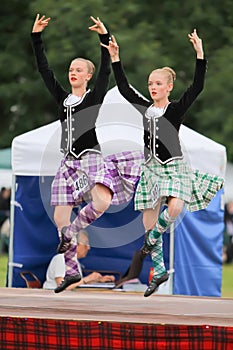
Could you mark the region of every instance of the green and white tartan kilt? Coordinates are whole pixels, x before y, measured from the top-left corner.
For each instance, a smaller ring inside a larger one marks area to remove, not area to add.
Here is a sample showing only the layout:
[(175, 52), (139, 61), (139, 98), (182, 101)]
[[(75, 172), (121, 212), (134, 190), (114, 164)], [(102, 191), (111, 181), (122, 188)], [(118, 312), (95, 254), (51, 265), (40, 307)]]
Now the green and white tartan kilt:
[(224, 179), (217, 176), (206, 173), (203, 173), (198, 170), (192, 170), (186, 162), (181, 159), (172, 161), (164, 165), (161, 164), (153, 158), (150, 162), (141, 166), (141, 173), (135, 196), (135, 210), (142, 210), (150, 208), (155, 208), (160, 198), (162, 202), (166, 201), (166, 198), (170, 196), (178, 198), (184, 201), (186, 205), (186, 209), (192, 212), (206, 208), (217, 192), (219, 190), (223, 187)]

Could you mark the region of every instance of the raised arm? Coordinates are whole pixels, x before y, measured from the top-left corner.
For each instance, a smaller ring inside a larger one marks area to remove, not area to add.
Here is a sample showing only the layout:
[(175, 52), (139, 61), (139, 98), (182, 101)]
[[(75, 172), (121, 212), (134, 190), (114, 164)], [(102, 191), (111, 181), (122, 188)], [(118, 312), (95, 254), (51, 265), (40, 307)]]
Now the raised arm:
[(202, 40), (198, 36), (195, 28), (192, 33), (188, 35), (190, 41), (193, 45), (193, 47), (196, 53), (196, 62), (194, 75), (192, 84), (189, 86), (179, 100), (177, 106), (179, 106), (180, 113), (176, 113), (180, 115), (183, 121), (185, 113), (195, 100), (202, 91), (204, 87), (205, 75), (206, 73), (207, 61), (204, 56), (204, 53)]
[(36, 60), (38, 70), (47, 88), (51, 94), (55, 99), (58, 104), (62, 99), (64, 97), (65, 91), (56, 79), (52, 70), (49, 66), (46, 55), (42, 38), (42, 31), (49, 25), (50, 17), (45, 18), (44, 14), (41, 18), (37, 13), (33, 26), (31, 36), (31, 41)]
[(112, 35), (108, 45), (105, 45), (101, 43), (101, 45), (107, 49), (108, 49), (111, 59), (112, 63), (121, 61), (120, 60), (119, 51), (119, 47), (114, 36)]
[(129, 102), (133, 104), (135, 108), (139, 110), (139, 112), (144, 113), (144, 107), (146, 107), (150, 105), (149, 101), (139, 95), (130, 85), (127, 79), (122, 66), (121, 64), (119, 52), (119, 47), (114, 36), (111, 36), (111, 39), (108, 45), (100, 44), (108, 50), (111, 58), (113, 71), (114, 71), (115, 80), (119, 90), (123, 97)]
[(100, 19), (98, 16), (96, 19), (92, 16), (90, 16), (90, 18), (94, 23), (93, 25), (88, 28), (92, 31), (98, 32), (96, 33), (100, 34), (107, 34), (108, 32), (104, 24)]
[[(109, 53), (107, 49), (103, 47), (101, 47), (101, 55), (100, 64), (95, 82), (95, 85), (92, 91), (92, 95), (95, 103), (102, 103), (103, 100), (108, 90), (109, 80), (110, 75), (111, 71), (110, 66), (110, 58)], [(100, 43), (104, 45), (106, 45), (109, 43), (110, 37), (109, 33), (104, 24), (100, 19), (99, 17), (95, 18), (92, 16), (89, 18), (93, 21), (93, 25), (89, 27), (89, 30), (96, 32), (99, 34)]]
[(202, 41), (197, 34), (197, 32), (195, 28), (191, 34), (188, 34), (190, 41), (193, 45), (195, 52), (196, 50), (197, 59), (204, 59), (204, 53)]
[(50, 17), (46, 18), (44, 14), (40, 19), (40, 15), (38, 14), (37, 13), (35, 20), (34, 25), (33, 23), (32, 33), (38, 32), (42, 32), (43, 31), (45, 27), (47, 27), (51, 18)]

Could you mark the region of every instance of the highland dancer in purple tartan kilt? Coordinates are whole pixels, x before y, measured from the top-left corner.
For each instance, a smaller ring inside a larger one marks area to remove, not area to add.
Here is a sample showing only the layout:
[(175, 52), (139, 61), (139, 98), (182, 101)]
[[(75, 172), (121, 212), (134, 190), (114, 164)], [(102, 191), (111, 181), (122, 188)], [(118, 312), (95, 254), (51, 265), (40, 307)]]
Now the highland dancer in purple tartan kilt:
[[(91, 61), (81, 58), (74, 59), (70, 64), (68, 77), (71, 87), (71, 93), (64, 90), (57, 80), (48, 64), (42, 39), (42, 32), (49, 22), (50, 18), (41, 17), (37, 14), (33, 27), (31, 35), (32, 44), (37, 62), (38, 69), (48, 89), (58, 103), (58, 112), (62, 130), (61, 147), (64, 157), (52, 184), (52, 193), (51, 204), (55, 206), (54, 219), (58, 229), (60, 240), (57, 253), (64, 253), (66, 266), (66, 274), (61, 284), (55, 289), (55, 293), (59, 293), (72, 284), (81, 280), (76, 257), (76, 236), (78, 232), (94, 222), (106, 211), (111, 204), (119, 204), (129, 201), (134, 194), (135, 186), (139, 179), (141, 162), (142, 164), (144, 157), (141, 151), (127, 151), (103, 158), (101, 154), (100, 146), (97, 139), (95, 125), (99, 111), (108, 87), (110, 71), (110, 58), (108, 50), (101, 46), (101, 62), (93, 90), (87, 89), (88, 82), (92, 77), (95, 67)], [(98, 32), (101, 44), (108, 44), (110, 39), (109, 34), (100, 19), (91, 18), (95, 24), (88, 29)], [(73, 207), (85, 201), (87, 203), (79, 212), (71, 224), (70, 220)]]
[[(154, 276), (143, 296), (147, 297), (157, 290), (160, 284), (168, 280), (168, 274), (164, 265), (162, 245), (162, 235), (182, 212), (184, 206), (190, 211), (195, 211), (206, 208), (212, 199), (224, 184), (224, 179), (214, 175), (201, 173), (197, 170), (192, 170), (184, 160), (179, 139), (179, 129), (184, 119), (184, 115), (203, 89), (207, 63), (204, 57), (204, 52), (201, 40), (195, 30), (188, 36), (196, 53), (196, 66), (192, 84), (188, 87), (179, 100), (172, 101), (168, 100), (176, 78), (174, 70), (169, 67), (155, 69), (148, 76), (148, 88), (152, 102), (138, 95), (128, 82), (121, 64), (117, 42), (113, 36), (108, 46), (101, 44), (109, 50), (116, 82), (120, 93), (142, 114), (144, 127), (145, 162), (141, 167), (141, 173), (135, 196), (135, 210), (143, 210), (143, 222), (146, 232), (144, 245), (140, 251), (139, 259), (133, 261), (137, 263), (140, 268), (134, 269), (139, 273), (142, 263), (142, 259), (149, 254), (151, 254), (154, 270)], [(167, 205), (166, 209), (161, 212), (161, 206), (165, 201)]]

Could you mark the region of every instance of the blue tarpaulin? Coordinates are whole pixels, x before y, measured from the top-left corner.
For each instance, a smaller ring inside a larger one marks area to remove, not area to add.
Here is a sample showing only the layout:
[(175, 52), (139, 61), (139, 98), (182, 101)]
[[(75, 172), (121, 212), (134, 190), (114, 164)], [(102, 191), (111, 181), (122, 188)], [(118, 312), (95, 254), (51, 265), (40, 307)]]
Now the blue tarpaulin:
[[(45, 275), (46, 269), (52, 255), (56, 253), (56, 249), (58, 242), (57, 233), (53, 220), (53, 209), (50, 205), (50, 190), (51, 182), (56, 173), (61, 161), (60, 144), (61, 132), (60, 121), (52, 123), (18, 136), (12, 141), (12, 170), (17, 183), (17, 191), (13, 192), (15, 204), (12, 211), (11, 225), (9, 281), (16, 287), (22, 287), (24, 282), (19, 276), (19, 271), (28, 269), (36, 273), (43, 282)], [(174, 240), (175, 245), (174, 250), (174, 278), (173, 293), (178, 294), (219, 296), (221, 289), (221, 270), (223, 219), (223, 209), (221, 205), (221, 190), (207, 209), (194, 213), (187, 213), (183, 216), (180, 224), (175, 227)], [(92, 269), (117, 270), (123, 273), (127, 270), (133, 254), (143, 243), (144, 229), (142, 223), (142, 214), (133, 210), (133, 200), (122, 206), (111, 206), (106, 213), (87, 229), (89, 233), (92, 248), (87, 257), (83, 261), (86, 267)], [(97, 135), (103, 155), (113, 154), (125, 150), (143, 150), (143, 125), (140, 113), (123, 98), (116, 87), (108, 90), (98, 116), (96, 126)], [(182, 124), (179, 133), (184, 158), (189, 164), (191, 168), (225, 177), (226, 151), (225, 147), (190, 129)], [(169, 243), (173, 236), (167, 233), (163, 235), (164, 243), (164, 256), (167, 269), (173, 260), (170, 254)], [(140, 278), (143, 283), (147, 283), (151, 261), (147, 256)]]
[(203, 296), (221, 296), (222, 266), (223, 233), (224, 227), (223, 218), (224, 212), (220, 209), (221, 201), (221, 190), (218, 195), (213, 199), (206, 210), (202, 210), (194, 213), (187, 213), (176, 229), (175, 236), (175, 255), (174, 294), (200, 295)]
[[(216, 296), (221, 296), (222, 245), (223, 219), (223, 210), (221, 210), (221, 190), (206, 210), (193, 213), (186, 213), (180, 223), (175, 229), (175, 236), (174, 283), (173, 294)], [(43, 281), (45, 277), (47, 267), (51, 257), (55, 254), (58, 242), (57, 231), (52, 218), (53, 210), (50, 204), (50, 186), (53, 177), (17, 176), (17, 183), (14, 232), (13, 269), (12, 287), (25, 287), (25, 283), (19, 275), (20, 270), (31, 270)], [(116, 270), (124, 274), (130, 263), (134, 251), (140, 248), (143, 242), (144, 232), (141, 213), (133, 210), (133, 200), (122, 207), (112, 206), (104, 215), (88, 228), (92, 248), (85, 259), (81, 261), (87, 269), (106, 270)], [(147, 283), (151, 264), (150, 256), (144, 260), (144, 266), (140, 278), (143, 283)], [(167, 269), (169, 267), (169, 233), (165, 233), (164, 238), (164, 257)]]

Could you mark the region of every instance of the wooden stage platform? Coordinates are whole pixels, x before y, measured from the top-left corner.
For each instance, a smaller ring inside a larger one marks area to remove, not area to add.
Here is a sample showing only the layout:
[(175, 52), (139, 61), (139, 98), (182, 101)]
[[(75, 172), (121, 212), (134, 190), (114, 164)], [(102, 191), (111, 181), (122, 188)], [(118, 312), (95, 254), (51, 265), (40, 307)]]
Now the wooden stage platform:
[(137, 350), (171, 349), (176, 350), (211, 350), (216, 349), (233, 350), (233, 299), (226, 299), (207, 297), (195, 297), (155, 294), (147, 298), (143, 297), (143, 292), (135, 292), (86, 288), (73, 291), (65, 291), (59, 294), (44, 289), (13, 288), (0, 288), (0, 350), (61, 350), (65, 349), (74, 350), (80, 349), (87, 350), (126, 350), (130, 349)]
[(228, 326), (233, 327), (233, 299), (228, 299), (208, 297), (199, 297), (168, 295), (153, 295), (147, 298), (144, 297), (142, 292), (129, 292), (109, 290), (83, 289), (80, 288), (74, 291), (65, 291), (57, 295), (52, 291), (40, 289), (16, 288), (0, 288), (0, 316), (41, 318), (67, 320), (77, 320), (117, 322), (138, 323), (166, 324), (179, 325), (183, 324), (188, 325), (199, 325)]

